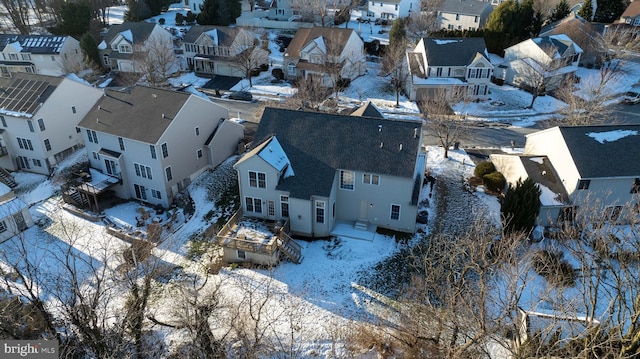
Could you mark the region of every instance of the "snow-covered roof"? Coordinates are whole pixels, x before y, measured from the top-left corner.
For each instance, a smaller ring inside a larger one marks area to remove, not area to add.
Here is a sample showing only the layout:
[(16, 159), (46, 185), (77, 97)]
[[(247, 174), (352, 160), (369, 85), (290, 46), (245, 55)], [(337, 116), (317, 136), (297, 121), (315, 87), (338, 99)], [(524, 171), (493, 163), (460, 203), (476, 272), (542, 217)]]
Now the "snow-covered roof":
[(433, 39), (434, 43), (438, 45), (444, 45), (454, 43), (462, 42), (462, 40), (458, 39), (454, 40), (454, 39), (443, 40), (437, 39)]
[(107, 48), (107, 44), (104, 40), (98, 45), (98, 49), (101, 50), (106, 50)]
[(416, 76), (413, 76), (413, 84), (434, 85), (463, 85), (467, 83), (457, 78), (446, 78), (442, 77), (440, 78), (436, 77), (434, 78), (432, 77), (424, 79)]
[(0, 182), (0, 196), (4, 195), (10, 192), (11, 190), (8, 186), (3, 183)]
[(17, 197), (12, 198), (12, 199), (0, 204), (0, 218), (5, 218), (13, 214), (18, 212), (27, 207), (27, 205), (24, 201)]
[(218, 31), (217, 29), (213, 29), (204, 33), (211, 38), (215, 45), (215, 46), (219, 46), (219, 40)]
[(316, 37), (313, 41), (320, 50), (324, 53), (326, 53), (327, 52), (324, 39), (322, 36)]
[(637, 136), (639, 131), (629, 130), (612, 130), (614, 131), (596, 132), (590, 132), (586, 134), (588, 136), (592, 138), (602, 144), (606, 142), (613, 142), (628, 136)]
[(133, 43), (133, 34), (131, 30), (129, 29), (126, 30), (119, 33), (128, 41), (128, 42)]
[(289, 177), (294, 176), (294, 172), (289, 159), (275, 136), (270, 141), (258, 154), (258, 156), (268, 163), (278, 171), (282, 171), (286, 166), (286, 171), (283, 177), (285, 178)]
[(21, 52), (22, 51), (22, 47), (21, 44), (17, 41), (14, 42), (8, 45), (9, 46), (13, 47), (17, 52)]

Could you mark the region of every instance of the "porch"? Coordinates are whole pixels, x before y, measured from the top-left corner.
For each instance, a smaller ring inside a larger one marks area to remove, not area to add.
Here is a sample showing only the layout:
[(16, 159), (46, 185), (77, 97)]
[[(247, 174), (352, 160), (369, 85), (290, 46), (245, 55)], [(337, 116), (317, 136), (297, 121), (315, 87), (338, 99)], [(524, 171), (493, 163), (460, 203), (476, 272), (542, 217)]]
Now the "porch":
[(64, 202), (75, 206), (81, 209), (86, 209), (98, 213), (102, 210), (99, 200), (100, 196), (112, 198), (110, 188), (121, 183), (121, 179), (108, 175), (104, 174), (93, 168), (89, 168), (89, 170), (81, 172), (75, 173), (75, 178), (72, 182), (67, 183), (62, 186), (62, 197)]

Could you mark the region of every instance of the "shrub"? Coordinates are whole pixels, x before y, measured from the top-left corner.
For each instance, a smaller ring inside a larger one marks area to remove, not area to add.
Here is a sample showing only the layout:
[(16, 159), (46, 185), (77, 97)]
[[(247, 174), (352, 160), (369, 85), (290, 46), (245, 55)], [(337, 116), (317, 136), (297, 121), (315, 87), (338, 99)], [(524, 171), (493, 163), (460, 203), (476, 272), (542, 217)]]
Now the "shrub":
[(576, 272), (569, 262), (563, 258), (563, 252), (552, 252), (548, 250), (540, 250), (535, 253), (532, 258), (534, 270), (551, 284), (561, 287), (571, 287), (575, 285), (575, 281), (577, 277)]
[(474, 175), (479, 178), (483, 178), (484, 176), (488, 174), (496, 171), (496, 169), (493, 163), (489, 161), (485, 161), (477, 165), (474, 170)]
[(175, 24), (178, 25), (182, 25), (184, 22), (184, 15), (181, 13), (176, 13), (175, 18)]
[(160, 25), (164, 25), (166, 21), (166, 19), (164, 18), (160, 18), (158, 21)]
[(283, 80), (284, 78), (284, 74), (282, 69), (280, 68), (276, 68), (271, 71), (272, 76), (277, 80)]
[(497, 192), (501, 192), (504, 188), (506, 184), (506, 180), (500, 172), (494, 171), (494, 172), (487, 174), (482, 177), (483, 183), (487, 189)]
[(501, 214), (505, 232), (508, 233), (522, 232), (528, 234), (532, 231), (535, 226), (535, 221), (539, 212), (540, 206), (540, 197), (541, 191), (538, 186), (530, 177), (525, 180), (519, 180), (514, 187), (510, 184), (501, 205)]

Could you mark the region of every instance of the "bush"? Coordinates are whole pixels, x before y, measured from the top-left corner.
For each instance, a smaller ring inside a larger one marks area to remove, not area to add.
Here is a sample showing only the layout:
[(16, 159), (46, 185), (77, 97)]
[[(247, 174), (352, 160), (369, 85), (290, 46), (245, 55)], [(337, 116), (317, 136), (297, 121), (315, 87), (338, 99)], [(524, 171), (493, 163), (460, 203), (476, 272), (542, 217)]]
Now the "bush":
[(479, 164), (478, 164), (474, 170), (474, 175), (479, 178), (484, 178), (484, 176), (491, 173), (496, 171), (496, 169), (493, 163), (489, 161), (486, 161)]
[(501, 192), (504, 188), (506, 184), (506, 180), (500, 172), (494, 171), (494, 172), (487, 174), (482, 177), (483, 183), (487, 189), (496, 192)]
[(548, 250), (540, 250), (534, 254), (532, 260), (533, 267), (536, 272), (547, 280), (551, 284), (560, 287), (571, 287), (575, 285), (575, 281), (577, 277), (576, 272), (569, 262), (563, 258), (563, 252), (552, 252)]
[(280, 68), (276, 68), (271, 71), (272, 76), (277, 80), (283, 80), (284, 78), (284, 74), (282, 69)]
[(337, 86), (340, 90), (344, 90), (346, 88), (350, 86), (351, 80), (352, 79), (346, 78), (339, 78), (337, 82)]
[(183, 25), (184, 21), (184, 15), (181, 13), (176, 13), (175, 18), (175, 24), (179, 26), (179, 25)]
[(158, 21), (160, 25), (164, 25), (166, 21), (166, 19), (164, 18), (160, 18)]
[(186, 17), (186, 21), (188, 24), (192, 24), (195, 23), (196, 19), (196, 14), (195, 14), (190, 11), (188, 11)]

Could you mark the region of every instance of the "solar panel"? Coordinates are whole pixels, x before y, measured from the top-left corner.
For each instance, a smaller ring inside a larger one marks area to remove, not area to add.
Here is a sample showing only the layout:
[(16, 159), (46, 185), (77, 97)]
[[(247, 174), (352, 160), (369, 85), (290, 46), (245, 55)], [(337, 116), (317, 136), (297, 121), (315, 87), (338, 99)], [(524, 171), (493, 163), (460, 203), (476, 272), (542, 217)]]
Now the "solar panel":
[(39, 100), (49, 85), (48, 83), (42, 81), (22, 79), (16, 79), (9, 87), (0, 91), (0, 109), (2, 110), (20, 113), (34, 114), (40, 104)]

